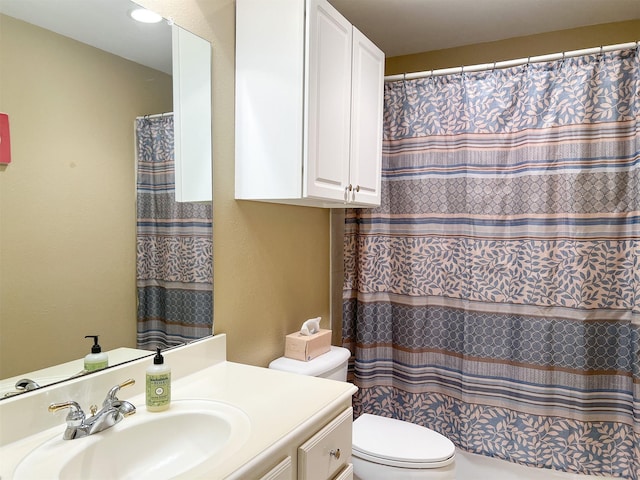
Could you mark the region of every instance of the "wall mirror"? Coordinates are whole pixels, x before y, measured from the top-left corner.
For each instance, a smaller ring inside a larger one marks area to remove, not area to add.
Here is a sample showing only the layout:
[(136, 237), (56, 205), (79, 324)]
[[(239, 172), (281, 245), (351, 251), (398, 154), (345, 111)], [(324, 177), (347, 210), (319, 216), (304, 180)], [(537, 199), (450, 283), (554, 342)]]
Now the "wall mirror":
[[(1, 0), (0, 13), (0, 111), (8, 113), (11, 133), (12, 163), (0, 167), (0, 379), (0, 398), (17, 377), (49, 367), (80, 361), (90, 350), (92, 340), (84, 335), (100, 335), (99, 341), (104, 351), (117, 351), (110, 359), (110, 366), (150, 353), (136, 348), (136, 185), (134, 147), (134, 122), (137, 117), (174, 111), (172, 71), (172, 27), (166, 20), (156, 24), (138, 24), (129, 19), (129, 12), (139, 6), (127, 0)], [(34, 379), (40, 386), (59, 381), (76, 371)], [(207, 155), (210, 165), (210, 139), (200, 139), (201, 144), (209, 147)]]

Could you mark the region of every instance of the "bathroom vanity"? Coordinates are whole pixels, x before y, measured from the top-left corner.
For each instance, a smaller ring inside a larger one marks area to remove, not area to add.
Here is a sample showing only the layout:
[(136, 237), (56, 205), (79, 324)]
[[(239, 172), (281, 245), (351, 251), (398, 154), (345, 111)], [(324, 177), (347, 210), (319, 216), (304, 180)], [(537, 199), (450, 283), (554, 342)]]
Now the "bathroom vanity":
[[(351, 465), (352, 417), (351, 398), (357, 389), (351, 384), (244, 365), (226, 361), (226, 336), (219, 335), (165, 352), (165, 362), (172, 367), (172, 404), (168, 411), (156, 413), (145, 411), (144, 372), (150, 360), (145, 358), (86, 376), (0, 401), (0, 478), (6, 479), (90, 477), (94, 479), (123, 477), (132, 474), (137, 478), (279, 479), (352, 479)], [(66, 413), (48, 413), (49, 404), (73, 400), (87, 410), (91, 404), (100, 405), (108, 389), (132, 377), (136, 383), (121, 390), (117, 396), (137, 406), (137, 412), (108, 429), (84, 438), (63, 441)]]

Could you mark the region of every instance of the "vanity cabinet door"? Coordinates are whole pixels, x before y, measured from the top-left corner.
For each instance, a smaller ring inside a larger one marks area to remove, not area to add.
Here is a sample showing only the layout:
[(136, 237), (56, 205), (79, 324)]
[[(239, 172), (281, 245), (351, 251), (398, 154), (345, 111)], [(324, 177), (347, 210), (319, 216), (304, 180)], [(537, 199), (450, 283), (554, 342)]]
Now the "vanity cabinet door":
[(302, 445), (298, 449), (298, 480), (333, 480), (337, 475), (340, 479), (344, 469), (349, 464), (351, 459), (352, 437), (353, 409), (349, 407)]
[(345, 466), (345, 468), (332, 480), (353, 480), (353, 464), (349, 464)]
[(275, 467), (266, 474), (258, 480), (292, 480), (292, 461), (290, 455), (281, 462)]

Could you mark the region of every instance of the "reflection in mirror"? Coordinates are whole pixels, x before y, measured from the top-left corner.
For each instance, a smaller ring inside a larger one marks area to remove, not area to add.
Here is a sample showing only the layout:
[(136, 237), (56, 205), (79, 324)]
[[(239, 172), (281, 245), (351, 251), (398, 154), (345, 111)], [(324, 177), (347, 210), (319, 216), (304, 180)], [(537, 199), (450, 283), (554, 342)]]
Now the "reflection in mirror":
[[(172, 111), (171, 36), (167, 22), (143, 27), (166, 29), (165, 41), (153, 41), (154, 45), (164, 44), (164, 64), (143, 65), (132, 61), (135, 41), (119, 26), (107, 33), (107, 14), (95, 6), (123, 5), (123, 1), (1, 0), (0, 15), (0, 111), (9, 114), (13, 163), (0, 167), (0, 378), (6, 378), (10, 389), (26, 374), (56, 365), (72, 363), (71, 370), (60, 373), (47, 371), (39, 385), (78, 373), (77, 364), (91, 349), (84, 336), (99, 334), (102, 348), (110, 353), (110, 366), (119, 362), (119, 352), (149, 354), (136, 345), (137, 296), (136, 291), (136, 175), (134, 165), (134, 120), (141, 116)], [(88, 12), (94, 15), (82, 23), (84, 33), (93, 32), (101, 39), (125, 38), (126, 54), (116, 55), (106, 52), (110, 46), (92, 46), (69, 37), (70, 33), (35, 25), (43, 19), (77, 19)], [(41, 13), (33, 19), (16, 14), (16, 6), (26, 7), (27, 13)], [(87, 11), (65, 14), (64, 7), (67, 3)], [(124, 17), (133, 6), (128, 1), (121, 12)], [(153, 36), (142, 30), (147, 41)]]
[(174, 157), (175, 161), (175, 199), (181, 202), (203, 202), (212, 200), (211, 103), (211, 45), (192, 33), (173, 25), (172, 30), (174, 121), (175, 139)]
[(137, 285), (138, 297), (137, 346), (148, 349), (176, 345), (211, 333), (213, 301), (212, 288), (212, 202), (194, 203), (176, 202), (175, 173), (173, 157), (174, 114), (164, 115), (139, 117), (136, 122), (137, 150)]
[[(0, 380), (0, 399), (14, 396), (44, 386), (89, 374), (85, 367), (83, 359), (76, 359), (71, 361), (37, 370), (32, 372), (26, 372), (20, 375), (7, 378)], [(122, 347), (106, 352), (108, 356), (108, 361), (110, 365), (117, 365), (149, 355), (150, 352), (142, 350)]]

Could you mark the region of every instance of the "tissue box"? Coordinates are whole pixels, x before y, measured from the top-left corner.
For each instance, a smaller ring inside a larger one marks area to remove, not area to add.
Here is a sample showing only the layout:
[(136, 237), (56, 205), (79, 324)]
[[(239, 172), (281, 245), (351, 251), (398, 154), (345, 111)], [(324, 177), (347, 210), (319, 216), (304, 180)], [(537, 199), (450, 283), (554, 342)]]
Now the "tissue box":
[(285, 357), (298, 360), (307, 361), (311, 360), (316, 357), (330, 351), (331, 345), (331, 330), (325, 329), (320, 329), (317, 333), (310, 335), (302, 335), (299, 331), (286, 336), (285, 347)]

